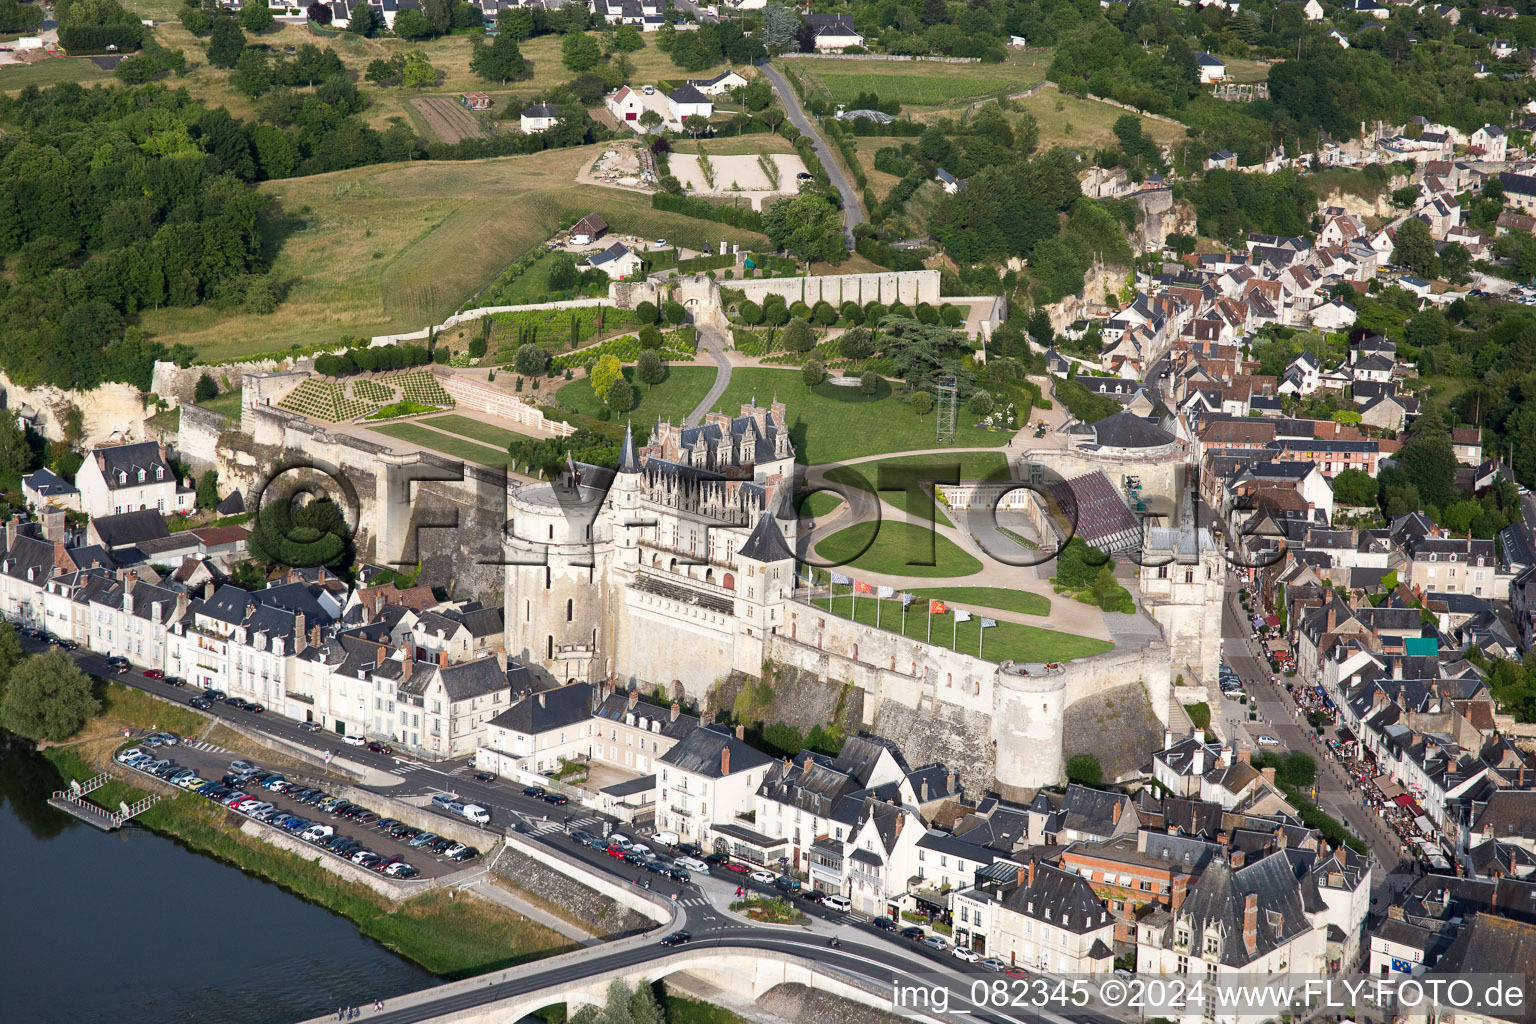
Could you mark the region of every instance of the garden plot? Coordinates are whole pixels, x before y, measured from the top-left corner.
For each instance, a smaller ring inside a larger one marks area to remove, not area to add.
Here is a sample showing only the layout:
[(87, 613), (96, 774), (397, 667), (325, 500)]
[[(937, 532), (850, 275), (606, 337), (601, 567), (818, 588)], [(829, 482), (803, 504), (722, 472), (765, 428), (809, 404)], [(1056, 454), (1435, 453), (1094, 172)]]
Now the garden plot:
[[(800, 156), (791, 154), (719, 155), (674, 153), (670, 159), (671, 172), (689, 193), (708, 196), (749, 196), (754, 209), (761, 209), (763, 200), (798, 193), (798, 175), (807, 171)], [(779, 173), (776, 185), (763, 161), (771, 161)]]

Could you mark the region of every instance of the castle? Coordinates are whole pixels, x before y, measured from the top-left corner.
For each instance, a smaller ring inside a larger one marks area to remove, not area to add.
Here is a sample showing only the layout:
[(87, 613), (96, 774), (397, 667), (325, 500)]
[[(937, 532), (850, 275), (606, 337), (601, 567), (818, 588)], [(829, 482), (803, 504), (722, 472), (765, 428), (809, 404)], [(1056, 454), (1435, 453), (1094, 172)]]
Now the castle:
[(1065, 716), (1070, 705), (1120, 686), (1141, 684), (1155, 716), (1166, 725), (1171, 697), (1170, 651), (1159, 638), (1133, 651), (1117, 651), (1063, 665), (996, 663), (837, 617), (795, 597), (796, 518), (792, 501), (794, 452), (782, 403), (748, 404), (735, 417), (713, 414), (697, 428), (658, 424), (649, 445), (638, 449), (627, 431), (616, 471), (571, 463), (552, 481), (509, 486), (505, 594), (506, 651), (556, 683), (606, 679), (700, 699), (735, 670), (756, 677), (770, 661), (842, 685), (859, 697), (855, 727), (903, 737), (918, 756), (964, 765), (968, 784), (1019, 795), (1062, 780)]

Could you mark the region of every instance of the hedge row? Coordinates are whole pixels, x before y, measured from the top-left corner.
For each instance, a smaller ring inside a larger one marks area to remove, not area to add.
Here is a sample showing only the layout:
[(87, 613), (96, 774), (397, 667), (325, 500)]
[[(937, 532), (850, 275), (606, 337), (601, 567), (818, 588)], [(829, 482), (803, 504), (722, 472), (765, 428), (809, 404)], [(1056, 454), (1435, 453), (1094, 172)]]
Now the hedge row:
[(658, 192), (652, 194), (651, 204), (653, 209), (677, 213), (694, 218), (712, 221), (759, 233), (763, 232), (762, 215), (749, 207), (717, 205), (697, 197), (681, 196)]

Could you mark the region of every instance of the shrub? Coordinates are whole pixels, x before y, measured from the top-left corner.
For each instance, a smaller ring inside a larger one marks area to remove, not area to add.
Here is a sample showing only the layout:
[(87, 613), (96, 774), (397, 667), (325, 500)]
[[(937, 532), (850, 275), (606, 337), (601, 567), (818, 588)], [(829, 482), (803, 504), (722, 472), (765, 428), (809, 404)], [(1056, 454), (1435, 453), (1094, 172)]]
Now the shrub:
[(855, 326), (863, 323), (864, 317), (864, 309), (854, 302), (849, 300), (842, 303), (839, 312), (842, 318)]
[(864, 322), (870, 326), (876, 326), (889, 313), (888, 308), (876, 301), (871, 301), (864, 306)]
[(1094, 787), (1101, 785), (1103, 780), (1103, 772), (1101, 764), (1093, 755), (1081, 754), (1070, 758), (1066, 766), (1067, 781), (1085, 786)]
[(803, 379), (807, 387), (813, 387), (820, 383), (825, 375), (824, 365), (819, 357), (814, 356), (804, 364), (802, 371)]
[(685, 308), (682, 304), (675, 301), (668, 301), (665, 306), (665, 315), (668, 323), (675, 325), (679, 325), (685, 322), (687, 318), (687, 312)]
[(529, 377), (537, 377), (544, 373), (549, 364), (550, 358), (548, 351), (535, 344), (523, 344), (516, 352), (514, 359), (514, 366), (518, 374)]
[(656, 323), (659, 317), (659, 310), (655, 303), (647, 301), (642, 301), (636, 307), (636, 314), (641, 324), (652, 324)]
[(654, 324), (647, 324), (639, 331), (639, 341), (643, 349), (651, 350), (660, 349), (663, 344), (662, 334)]
[(795, 317), (788, 322), (781, 335), (785, 347), (791, 352), (807, 352), (816, 346), (814, 335), (807, 321), (799, 317)]
[(194, 401), (200, 403), (208, 401), (216, 397), (218, 393), (217, 384), (209, 374), (203, 372), (196, 383), (194, 394)]
[(988, 415), (992, 411), (994, 402), (990, 393), (983, 389), (978, 389), (971, 397), (969, 404), (970, 410), (979, 416)]
[(815, 324), (825, 327), (830, 326), (838, 320), (838, 310), (825, 300), (817, 301), (811, 312), (811, 318)]
[(739, 307), (739, 314), (744, 323), (751, 325), (760, 325), (764, 319), (764, 308), (757, 303), (750, 300), (744, 300)]

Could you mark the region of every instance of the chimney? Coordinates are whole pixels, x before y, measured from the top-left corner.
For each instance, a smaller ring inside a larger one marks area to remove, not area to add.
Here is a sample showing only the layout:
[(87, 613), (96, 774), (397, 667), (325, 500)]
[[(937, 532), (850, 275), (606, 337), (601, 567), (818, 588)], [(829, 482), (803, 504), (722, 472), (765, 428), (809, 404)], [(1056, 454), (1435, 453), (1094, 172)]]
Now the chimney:
[(895, 826), (895, 835), (899, 836), (901, 832), (905, 818), (905, 814), (898, 813)]
[(714, 715), (712, 711), (701, 711), (700, 720), (700, 726), (707, 726), (713, 724), (714, 720)]
[(631, 690), (628, 695), (628, 699), (626, 709), (628, 711), (633, 711), (637, 705), (638, 701), (638, 692), (634, 690)]
[(1122, 812), (1123, 801), (1117, 801), (1113, 804), (1112, 811), (1112, 823), (1118, 826)]
[(730, 774), (730, 764), (729, 745), (727, 744), (722, 746), (720, 760), (720, 772), (722, 776)]
[(1387, 915), (1390, 920), (1403, 921), (1405, 917), (1404, 907), (1400, 904), (1393, 904), (1387, 908)]
[(295, 653), (302, 652), (307, 642), (306, 615), (301, 611), (296, 611), (294, 617)]
[(1027, 872), (1027, 884), (1030, 888), (1034, 884), (1036, 872), (1036, 860), (1032, 857), (1028, 863)]
[(1163, 750), (1171, 749), (1174, 744), (1174, 732), (1170, 729), (1164, 729)]
[(745, 729), (744, 723), (736, 725), (734, 734), (737, 740), (744, 741)]
[(920, 794), (920, 802), (925, 804), (928, 800), (929, 787), (927, 779), (925, 778), (921, 781)]
[(540, 691), (537, 695), (538, 704), (540, 708), (544, 708), (546, 706), (545, 699), (545, 691)]
[(1230, 843), (1230, 834), (1227, 832), (1220, 832), (1217, 837), (1217, 843), (1221, 846), (1228, 846)]
[(1243, 924), (1243, 943), (1250, 956), (1256, 953), (1257, 949), (1258, 905), (1258, 896), (1253, 893), (1248, 893), (1245, 898)]
[(1244, 851), (1240, 850), (1232, 850), (1230, 854), (1229, 860), (1230, 866), (1234, 871), (1243, 867), (1246, 859)]
[(1222, 748), (1221, 759), (1221, 766), (1224, 768), (1231, 768), (1234, 758), (1234, 752), (1231, 744)]
[(1276, 784), (1276, 768), (1271, 766), (1260, 769), (1267, 783), (1273, 788)]
[(1205, 772), (1205, 747), (1202, 742), (1196, 746), (1191, 763), (1192, 773), (1197, 776), (1202, 776)]
[(957, 774), (954, 770), (950, 770), (948, 774), (948, 782), (947, 793), (952, 795), (958, 793), (958, 787)]
[(310, 628), (309, 640), (310, 646), (319, 646), (322, 642), (323, 633), (320, 626), (317, 624)]
[(1187, 895), (1188, 876), (1181, 874), (1172, 877), (1170, 904), (1172, 911), (1178, 912)]
[(678, 703), (674, 702), (670, 707), (670, 714), (669, 721), (675, 722), (679, 716), (680, 712), (680, 707)]
[(5, 528), (6, 546), (9, 551), (15, 548), (19, 524), (19, 516), (13, 515), (10, 519), (6, 521)]
[(1019, 887), (1026, 887), (1028, 883), (1028, 879), (1030, 868), (1022, 865), (1018, 867), (1016, 875), (1016, 885)]
[(215, 589), (214, 581), (210, 580), (205, 582), (204, 586), (203, 597), (204, 600), (211, 600), (214, 595)]
[(1326, 625), (1326, 632), (1333, 632), (1337, 624), (1337, 610), (1335, 605), (1330, 602), (1327, 610)]
[(1251, 748), (1244, 746), (1238, 748), (1236, 755), (1239, 762), (1247, 764), (1251, 762)]
[(66, 532), (66, 518), (63, 510), (49, 505), (41, 511), (40, 516), (42, 527), (42, 535), (45, 540), (56, 542), (62, 542)]

